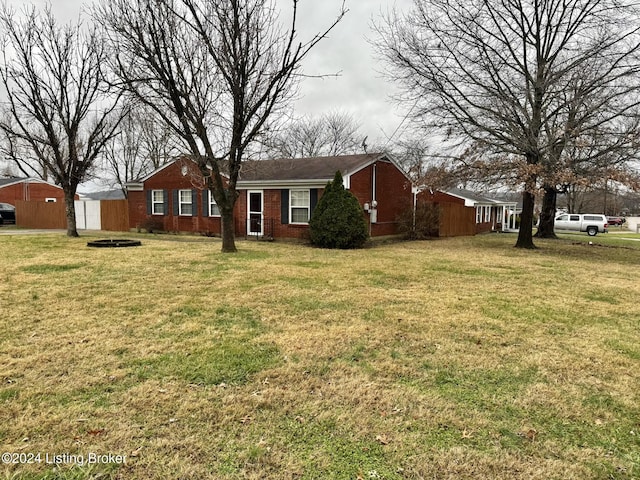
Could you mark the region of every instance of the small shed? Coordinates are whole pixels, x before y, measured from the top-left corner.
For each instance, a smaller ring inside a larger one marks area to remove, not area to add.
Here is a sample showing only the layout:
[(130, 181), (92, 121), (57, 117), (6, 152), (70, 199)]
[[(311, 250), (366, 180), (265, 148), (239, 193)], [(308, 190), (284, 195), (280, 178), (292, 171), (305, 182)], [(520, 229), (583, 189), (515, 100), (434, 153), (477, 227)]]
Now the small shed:
[(58, 186), (37, 178), (27, 177), (10, 177), (6, 178), (0, 178), (0, 202), (4, 203), (8, 203), (15, 206), (17, 201), (63, 202), (64, 202), (64, 193), (62, 188)]

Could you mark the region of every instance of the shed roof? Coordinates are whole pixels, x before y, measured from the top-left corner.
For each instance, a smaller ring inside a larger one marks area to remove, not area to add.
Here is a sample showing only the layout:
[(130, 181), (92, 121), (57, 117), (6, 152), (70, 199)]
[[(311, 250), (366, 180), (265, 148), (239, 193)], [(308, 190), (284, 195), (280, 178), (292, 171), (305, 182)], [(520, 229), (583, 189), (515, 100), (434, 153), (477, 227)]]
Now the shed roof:
[(49, 185), (56, 188), (61, 188), (61, 187), (38, 178), (28, 177), (7, 177), (5, 178), (0, 178), (0, 188), (2, 188), (11, 185), (18, 184), (23, 182), (34, 183), (40, 183)]
[(9, 185), (21, 182), (22, 181), (26, 180), (26, 178), (14, 177), (8, 177), (6, 178), (0, 178), (0, 188)]

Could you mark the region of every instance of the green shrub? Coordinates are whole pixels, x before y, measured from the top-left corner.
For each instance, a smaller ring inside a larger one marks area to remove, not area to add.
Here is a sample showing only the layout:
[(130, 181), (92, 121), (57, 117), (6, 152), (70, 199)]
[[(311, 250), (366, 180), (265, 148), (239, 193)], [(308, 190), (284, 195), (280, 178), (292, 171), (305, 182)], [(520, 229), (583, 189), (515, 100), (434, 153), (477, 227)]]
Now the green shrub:
[(338, 170), (335, 175), (334, 180), (328, 184), (313, 213), (309, 223), (310, 227), (310, 239), (313, 244), (320, 247), (346, 249), (362, 247), (368, 238), (368, 228), (360, 205), (355, 196), (344, 188), (342, 176)]

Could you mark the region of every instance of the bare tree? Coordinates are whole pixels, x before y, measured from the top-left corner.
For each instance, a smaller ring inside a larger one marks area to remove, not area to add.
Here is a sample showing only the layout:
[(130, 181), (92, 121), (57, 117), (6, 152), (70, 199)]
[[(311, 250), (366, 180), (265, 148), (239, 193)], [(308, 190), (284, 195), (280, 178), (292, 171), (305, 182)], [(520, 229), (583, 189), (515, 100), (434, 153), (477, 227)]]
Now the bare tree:
[(304, 43), (297, 42), (296, 33), (298, 0), (292, 0), (291, 22), (288, 29), (281, 26), (274, 4), (268, 0), (230, 0), (225, 2), (197, 0), (106, 0), (96, 9), (96, 16), (106, 28), (107, 40), (113, 50), (113, 66), (123, 85), (134, 97), (147, 104), (185, 141), (220, 209), (222, 224), (222, 252), (236, 252), (233, 211), (238, 195), (236, 185), (241, 165), (246, 152), (264, 130), (269, 119), (291, 98), (303, 59), (339, 21), (345, 13), (343, 5), (337, 18), (326, 30)]
[[(27, 142), (9, 132), (0, 129), (2, 136), (2, 141), (0, 141), (0, 152), (7, 163), (6, 171), (12, 174), (17, 173), (21, 174), (27, 177), (34, 177), (39, 178), (45, 181), (49, 181), (49, 172), (47, 167), (37, 156), (32, 150)], [(13, 119), (8, 114), (4, 123), (11, 124)]]
[(263, 143), (266, 149), (266, 155), (271, 157), (292, 158), (300, 158), (361, 153), (363, 149), (362, 144), (363, 139), (358, 132), (360, 127), (350, 114), (338, 112), (330, 112), (317, 117), (308, 116), (295, 119), (285, 123), (275, 132), (267, 132)]
[(106, 53), (101, 40), (92, 30), (83, 28), (80, 23), (59, 26), (49, 7), (41, 14), (33, 7), (18, 16), (5, 5), (0, 9), (0, 27), (2, 31), (2, 63), (0, 67), (0, 77), (8, 99), (7, 114), (0, 121), (0, 129), (18, 144), (27, 146), (40, 167), (44, 166), (55, 181), (64, 190), (68, 236), (77, 236), (74, 199), (78, 185), (85, 179), (105, 144), (112, 135), (119, 120), (114, 114), (118, 98), (110, 92), (101, 68), (105, 64)]
[(182, 153), (185, 148), (181, 140), (157, 115), (153, 110), (143, 104), (137, 103), (128, 107), (116, 135), (108, 142), (102, 153), (106, 170), (113, 182), (121, 187), (124, 194), (127, 195), (126, 183), (143, 177)]
[[(622, 117), (638, 115), (638, 69), (639, 31), (636, 4), (625, 0), (569, 0), (562, 2), (543, 0), (473, 0), (462, 2), (447, 0), (415, 0), (415, 9), (406, 15), (392, 14), (377, 29), (380, 35), (379, 50), (390, 66), (390, 75), (404, 85), (404, 99), (414, 105), (418, 118), (450, 139), (480, 142), (489, 154), (498, 156), (503, 161), (514, 160), (512, 168), (523, 191), (523, 209), (516, 247), (533, 248), (533, 219), (535, 192), (545, 181), (544, 175), (561, 156), (566, 144), (589, 128), (596, 128)], [(594, 97), (600, 99), (587, 109), (580, 101)], [(586, 81), (581, 85), (576, 82), (580, 77)]]

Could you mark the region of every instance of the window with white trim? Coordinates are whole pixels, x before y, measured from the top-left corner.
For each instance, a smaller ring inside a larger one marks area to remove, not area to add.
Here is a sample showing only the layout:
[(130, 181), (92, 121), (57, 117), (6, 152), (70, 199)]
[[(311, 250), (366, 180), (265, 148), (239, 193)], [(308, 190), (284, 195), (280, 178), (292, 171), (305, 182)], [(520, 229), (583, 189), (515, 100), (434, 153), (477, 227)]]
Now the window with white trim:
[(164, 207), (165, 203), (164, 194), (164, 190), (152, 190), (151, 195), (151, 211), (152, 215), (163, 215), (166, 213)]
[(310, 214), (310, 190), (290, 190), (290, 222), (294, 224), (306, 224), (309, 222)]
[(482, 217), (483, 207), (479, 206), (477, 206), (476, 209), (476, 223), (481, 223), (482, 221)]
[(220, 216), (220, 211), (218, 206), (212, 193), (209, 190), (208, 194), (209, 198), (209, 216)]
[(491, 220), (491, 207), (489, 206), (485, 206), (484, 221), (486, 222), (490, 222)]
[(193, 213), (192, 194), (192, 190), (178, 190), (179, 216), (191, 216)]

